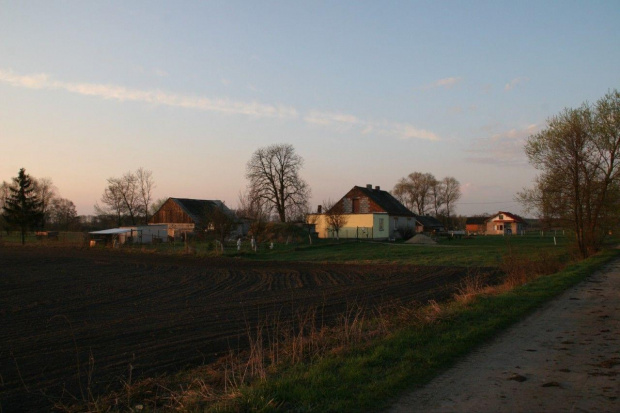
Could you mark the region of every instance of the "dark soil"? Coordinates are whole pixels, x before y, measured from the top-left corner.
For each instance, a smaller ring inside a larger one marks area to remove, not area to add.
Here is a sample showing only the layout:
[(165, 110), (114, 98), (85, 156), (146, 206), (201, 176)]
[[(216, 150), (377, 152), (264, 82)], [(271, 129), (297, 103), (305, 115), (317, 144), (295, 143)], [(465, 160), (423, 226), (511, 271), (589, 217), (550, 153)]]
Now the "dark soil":
[(127, 254), (112, 250), (87, 250), (52, 248), (23, 248), (0, 246), (0, 412), (49, 410), (56, 401), (87, 400), (89, 391), (96, 395), (142, 377), (174, 372), (186, 367), (209, 363), (230, 349), (244, 349), (247, 329), (273, 314), (284, 320), (307, 308), (318, 308), (322, 323), (328, 324), (356, 304), (367, 308), (388, 302), (425, 302), (430, 299), (441, 300), (450, 297), (461, 278), (469, 274), (468, 269), (451, 267), (421, 267), (397, 265), (357, 265), (257, 262), (148, 254)]

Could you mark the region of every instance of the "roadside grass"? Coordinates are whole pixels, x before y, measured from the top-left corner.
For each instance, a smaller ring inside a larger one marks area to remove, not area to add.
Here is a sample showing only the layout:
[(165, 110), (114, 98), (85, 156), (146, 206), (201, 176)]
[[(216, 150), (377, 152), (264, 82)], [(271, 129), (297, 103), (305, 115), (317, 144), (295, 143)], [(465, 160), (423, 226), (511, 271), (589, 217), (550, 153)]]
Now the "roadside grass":
[(422, 386), (457, 360), (507, 327), (523, 318), (546, 302), (587, 277), (619, 254), (617, 250), (607, 250), (584, 261), (569, 266), (562, 271), (535, 279), (523, 285), (502, 293), (483, 293), (472, 300), (462, 301), (457, 300), (441, 305), (435, 318), (425, 323), (415, 319), (406, 325), (382, 338), (366, 343), (351, 346), (349, 350), (296, 364), (263, 380), (239, 389), (239, 396), (229, 401), (212, 406), (211, 411), (373, 411), (388, 407), (403, 391)]

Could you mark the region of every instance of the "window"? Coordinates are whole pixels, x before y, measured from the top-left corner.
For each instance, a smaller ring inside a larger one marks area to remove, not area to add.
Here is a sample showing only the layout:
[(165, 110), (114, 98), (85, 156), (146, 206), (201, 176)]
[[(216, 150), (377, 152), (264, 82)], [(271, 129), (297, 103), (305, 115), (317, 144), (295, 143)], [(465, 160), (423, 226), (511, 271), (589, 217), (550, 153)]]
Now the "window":
[(384, 218), (380, 218), (378, 219), (379, 227), (379, 231), (384, 231)]
[(504, 215), (503, 214), (499, 214), (499, 219), (502, 220), (504, 219)]
[(360, 200), (359, 198), (355, 198), (353, 199), (352, 200), (352, 212), (355, 213), (360, 213)]

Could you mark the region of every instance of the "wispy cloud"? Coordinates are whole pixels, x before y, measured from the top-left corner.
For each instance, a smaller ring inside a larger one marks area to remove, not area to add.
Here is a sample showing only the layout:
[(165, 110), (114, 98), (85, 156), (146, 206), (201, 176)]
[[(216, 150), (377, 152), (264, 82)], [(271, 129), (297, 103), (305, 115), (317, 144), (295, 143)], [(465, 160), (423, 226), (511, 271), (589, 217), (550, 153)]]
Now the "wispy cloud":
[(265, 117), (293, 119), (298, 117), (298, 113), (294, 108), (282, 105), (272, 105), (255, 102), (236, 101), (225, 98), (218, 99), (175, 94), (163, 92), (158, 90), (139, 90), (113, 85), (86, 83), (66, 82), (54, 80), (46, 74), (26, 75), (18, 75), (10, 71), (0, 70), (0, 81), (14, 86), (35, 89), (62, 90), (86, 96), (92, 96), (124, 102), (128, 101), (141, 102), (155, 104), (229, 114), (237, 114), (260, 118)]
[(363, 134), (374, 134), (402, 139), (421, 139), (435, 141), (440, 140), (439, 136), (429, 131), (417, 128), (411, 124), (385, 121), (380, 121), (364, 120), (350, 114), (321, 112), (316, 110), (311, 112), (303, 118), (308, 123), (321, 126), (328, 127), (341, 131), (356, 128)]
[[(237, 101), (225, 98), (212, 98), (169, 93), (158, 90), (138, 90), (115, 85), (90, 83), (70, 82), (54, 80), (48, 74), (22, 75), (10, 71), (0, 69), (0, 82), (23, 88), (51, 90), (61, 90), (85, 96), (90, 96), (122, 102), (139, 102), (228, 114), (245, 115), (251, 117), (262, 118), (297, 119), (301, 116), (296, 108), (284, 105), (274, 105), (255, 102)], [(360, 134), (374, 134), (402, 139), (419, 139), (435, 141), (441, 140), (439, 136), (432, 132), (418, 128), (411, 124), (385, 121), (364, 120), (350, 114), (312, 110), (302, 117), (303, 121), (309, 124), (329, 128), (341, 132), (358, 129)]]
[(519, 84), (528, 82), (530, 78), (524, 77), (518, 77), (513, 79), (505, 85), (504, 90), (506, 91), (510, 91), (517, 87)]
[(447, 77), (449, 78), (445, 78), (437, 80), (437, 81), (425, 86), (424, 89), (441, 88), (446, 88), (448, 89), (453, 87), (462, 81), (464, 79), (461, 77)]
[(305, 121), (309, 123), (314, 124), (325, 126), (330, 126), (337, 125), (341, 126), (348, 127), (360, 124), (361, 122), (358, 118), (353, 115), (338, 113), (321, 112), (314, 110), (308, 113), (304, 118)]
[(502, 165), (521, 166), (527, 164), (527, 159), (524, 151), (524, 147), (528, 137), (536, 133), (539, 129), (539, 125), (533, 124), (520, 129), (512, 129), (499, 133), (494, 134), (489, 137), (476, 139), (473, 143), (471, 148), (467, 152), (473, 154), (466, 159), (476, 163)]

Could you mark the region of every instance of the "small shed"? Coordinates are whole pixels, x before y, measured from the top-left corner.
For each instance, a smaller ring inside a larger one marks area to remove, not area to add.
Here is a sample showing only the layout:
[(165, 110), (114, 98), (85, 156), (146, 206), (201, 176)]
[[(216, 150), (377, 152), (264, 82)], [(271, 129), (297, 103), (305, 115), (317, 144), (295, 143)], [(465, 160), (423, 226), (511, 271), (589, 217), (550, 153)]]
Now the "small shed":
[(134, 230), (130, 228), (113, 228), (109, 229), (89, 232), (90, 238), (90, 246), (92, 247), (99, 243), (106, 245), (118, 243), (119, 244), (124, 244), (131, 235)]

